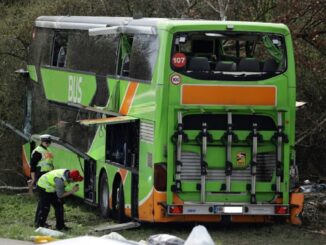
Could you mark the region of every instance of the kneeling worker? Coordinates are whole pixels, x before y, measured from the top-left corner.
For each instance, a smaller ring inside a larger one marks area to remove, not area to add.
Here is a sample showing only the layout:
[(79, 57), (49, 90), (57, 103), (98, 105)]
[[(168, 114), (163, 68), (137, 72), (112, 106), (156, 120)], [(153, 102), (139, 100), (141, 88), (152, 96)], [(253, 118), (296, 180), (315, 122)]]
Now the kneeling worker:
[(69, 183), (74, 182), (82, 181), (83, 179), (78, 170), (58, 169), (57, 170), (53, 170), (41, 176), (37, 183), (37, 187), (39, 191), (39, 203), (38, 201), (39, 210), (36, 211), (36, 218), (35, 216), (36, 223), (36, 227), (44, 227), (50, 210), (50, 205), (52, 205), (55, 211), (56, 223), (56, 230), (66, 230), (69, 228), (64, 225), (64, 212), (63, 203), (61, 199), (74, 193), (80, 189), (77, 183), (70, 191), (65, 191), (65, 188)]

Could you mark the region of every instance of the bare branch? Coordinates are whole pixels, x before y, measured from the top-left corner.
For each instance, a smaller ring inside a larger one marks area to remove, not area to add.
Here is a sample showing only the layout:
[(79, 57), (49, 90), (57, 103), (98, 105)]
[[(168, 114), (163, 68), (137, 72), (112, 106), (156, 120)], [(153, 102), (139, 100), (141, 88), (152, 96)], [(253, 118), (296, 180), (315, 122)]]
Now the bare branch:
[(275, 4), (267, 8), (264, 8), (263, 12), (259, 14), (259, 15), (255, 17), (254, 21), (258, 21), (261, 17), (265, 16), (269, 11), (277, 7), (277, 4)]
[(127, 8), (130, 15), (132, 16), (133, 14), (133, 12), (131, 8), (130, 1), (129, 0), (125, 0), (127, 4)]
[(226, 20), (226, 14), (225, 14), (228, 8), (229, 4), (229, 0), (223, 1), (225, 0), (218, 0), (219, 7), (218, 8), (213, 5), (209, 0), (205, 0), (205, 3), (212, 9), (217, 13), (220, 15), (220, 19), (222, 20)]
[(215, 7), (209, 0), (205, 0), (205, 1), (209, 7), (211, 7), (215, 12), (220, 14), (220, 10)]
[(296, 145), (303, 141), (305, 139), (309, 136), (313, 135), (317, 130), (319, 128), (326, 122), (326, 118), (325, 115), (323, 115), (324, 119), (322, 119), (319, 123), (318, 121), (317, 125), (313, 125), (313, 127), (306, 130), (300, 135), (298, 140), (296, 141)]

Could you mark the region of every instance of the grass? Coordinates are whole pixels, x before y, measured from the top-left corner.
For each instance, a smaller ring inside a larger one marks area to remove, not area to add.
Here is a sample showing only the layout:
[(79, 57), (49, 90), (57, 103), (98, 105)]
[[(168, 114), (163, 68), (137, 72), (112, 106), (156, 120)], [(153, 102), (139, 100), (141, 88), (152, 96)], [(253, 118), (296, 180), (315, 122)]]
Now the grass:
[[(296, 227), (286, 224), (261, 225), (245, 224), (217, 225), (219, 224), (204, 224), (208, 230), (210, 235), (217, 244), (314, 244), (325, 244), (326, 237), (318, 234), (312, 234), (306, 231), (308, 227)], [(0, 237), (23, 240), (29, 240), (31, 236), (37, 235), (34, 231), (35, 229), (33, 225), (34, 217), (37, 201), (37, 197), (32, 197), (26, 194), (8, 193), (0, 193)], [(114, 222), (111, 220), (106, 220), (100, 217), (97, 209), (93, 207), (88, 206), (81, 201), (75, 198), (68, 198), (65, 208), (65, 216), (66, 224), (73, 229), (66, 233), (66, 237), (74, 237), (88, 234), (92, 227), (105, 223)], [(126, 238), (134, 241), (145, 240), (150, 236), (156, 234), (171, 234), (186, 240), (192, 229), (196, 224), (192, 223), (158, 224), (149, 224), (143, 223), (140, 228), (128, 230), (118, 232)], [(55, 225), (55, 221), (53, 209), (52, 208), (48, 220), (51, 225)], [(106, 234), (94, 234), (98, 237)]]
[[(35, 233), (34, 222), (35, 211), (37, 203), (37, 196), (32, 197), (26, 194), (18, 194), (0, 193), (0, 237), (24, 240), (29, 240), (31, 236), (40, 234)], [(66, 225), (72, 228), (66, 235), (70, 237), (78, 236), (87, 234), (92, 227), (106, 221), (101, 218), (93, 208), (82, 203), (81, 201), (74, 198), (68, 198), (67, 202), (65, 205), (65, 215)], [(48, 223), (54, 227), (55, 227), (55, 218), (53, 209), (52, 207), (48, 219)]]

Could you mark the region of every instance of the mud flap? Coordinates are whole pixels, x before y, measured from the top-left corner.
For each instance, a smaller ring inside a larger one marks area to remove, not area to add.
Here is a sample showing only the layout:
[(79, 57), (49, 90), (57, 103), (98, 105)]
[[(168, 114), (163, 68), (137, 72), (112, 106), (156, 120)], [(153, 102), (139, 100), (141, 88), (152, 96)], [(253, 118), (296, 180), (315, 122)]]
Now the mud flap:
[(304, 201), (304, 193), (300, 193), (296, 192), (295, 193), (291, 193), (290, 198), (290, 205), (291, 209), (290, 212), (290, 216), (289, 223), (293, 224), (294, 225), (302, 225), (302, 216)]

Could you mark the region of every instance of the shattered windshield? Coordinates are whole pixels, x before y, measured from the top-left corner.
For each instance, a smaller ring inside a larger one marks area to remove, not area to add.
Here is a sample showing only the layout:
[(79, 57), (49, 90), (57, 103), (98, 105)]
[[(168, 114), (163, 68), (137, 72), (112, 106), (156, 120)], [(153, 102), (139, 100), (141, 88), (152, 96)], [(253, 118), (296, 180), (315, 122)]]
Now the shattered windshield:
[(175, 34), (173, 48), (171, 56), (171, 68), (175, 71), (194, 78), (202, 80), (246, 80), (251, 81), (265, 79), (280, 74), (286, 70), (286, 52), (284, 39), (283, 35), (272, 33), (242, 32), (193, 32), (179, 33)]

